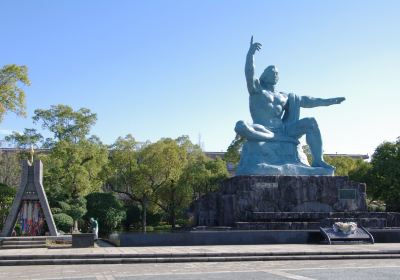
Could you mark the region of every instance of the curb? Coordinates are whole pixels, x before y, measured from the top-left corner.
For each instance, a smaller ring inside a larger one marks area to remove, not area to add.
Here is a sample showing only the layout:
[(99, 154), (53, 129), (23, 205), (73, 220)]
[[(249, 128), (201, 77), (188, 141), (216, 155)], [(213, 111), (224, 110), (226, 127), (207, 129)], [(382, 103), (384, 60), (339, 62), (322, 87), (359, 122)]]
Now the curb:
[(379, 252), (373, 251), (369, 251), (357, 252), (353, 251), (345, 252), (290, 252), (282, 253), (278, 252), (256, 253), (203, 253), (181, 254), (82, 254), (64, 255), (60, 254), (56, 255), (18, 255), (0, 256), (0, 266), (37, 265), (60, 265), (83, 264), (116, 264), (139, 263), (172, 263), (195, 262), (223, 262), (246, 261), (279, 261), (286, 260), (290, 261), (299, 260), (326, 260), (349, 259), (400, 259), (400, 250), (384, 250)]

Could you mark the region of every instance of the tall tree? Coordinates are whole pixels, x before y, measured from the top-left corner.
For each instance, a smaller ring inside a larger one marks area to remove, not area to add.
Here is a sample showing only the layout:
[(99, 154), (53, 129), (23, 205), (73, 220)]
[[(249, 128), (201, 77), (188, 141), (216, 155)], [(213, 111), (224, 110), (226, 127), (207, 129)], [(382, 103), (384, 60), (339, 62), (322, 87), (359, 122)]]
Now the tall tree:
[(53, 139), (47, 139), (47, 145), (50, 146), (59, 141), (65, 141), (75, 143), (77, 143), (81, 140), (85, 139), (88, 135), (92, 126), (96, 123), (97, 117), (95, 113), (92, 113), (88, 108), (81, 108), (75, 112), (70, 106), (64, 105), (53, 105), (51, 108), (46, 110), (42, 109), (38, 109), (34, 111), (35, 114), (33, 118), (35, 123), (41, 123), (43, 128), (49, 130), (53, 135)]
[(183, 210), (188, 207), (192, 197), (190, 185), (185, 182), (182, 175), (192, 155), (202, 152), (199, 146), (192, 143), (188, 136), (181, 136), (174, 140), (168, 139), (164, 139), (165, 144), (169, 145), (169, 152), (160, 156), (166, 157), (166, 160), (170, 161), (172, 173), (170, 177), (160, 188), (155, 198), (155, 202), (167, 215), (169, 223), (174, 229), (176, 226), (176, 221), (179, 215), (183, 214)]
[(19, 186), (20, 180), (20, 174), (21, 168), (20, 163), (20, 159), (18, 155), (14, 153), (2, 151), (0, 151), (0, 183), (16, 188)]
[(136, 187), (133, 192), (136, 192), (136, 196), (140, 197), (140, 201), (142, 208), (142, 225), (145, 231), (146, 227), (146, 214), (148, 205), (152, 200), (155, 201), (157, 199), (160, 189), (167, 185), (178, 181), (182, 169), (181, 166), (185, 164), (185, 156), (183, 152), (181, 152), (176, 142), (171, 139), (162, 139), (157, 142), (146, 146), (139, 151), (137, 159), (138, 167), (135, 178), (136, 182)]
[(17, 115), (24, 116), (26, 115), (25, 94), (24, 90), (19, 86), (22, 84), (28, 86), (30, 85), (30, 81), (28, 77), (28, 70), (26, 66), (20, 66), (13, 64), (9, 65), (6, 65), (0, 69), (0, 122), (8, 111), (16, 113)]
[(123, 138), (119, 137), (109, 148), (109, 161), (105, 170), (105, 175), (108, 179), (107, 182), (113, 190), (117, 190), (131, 195), (131, 191), (134, 187), (135, 180), (134, 179), (136, 174), (135, 173), (137, 169), (137, 152), (139, 147), (136, 141), (132, 135), (129, 134)]
[(16, 193), (16, 189), (5, 184), (0, 183), (0, 228), (1, 230), (3, 226), (8, 214), (10, 208)]
[(49, 154), (42, 156), (45, 166), (44, 183), (50, 202), (54, 204), (59, 200), (64, 200), (84, 196), (92, 192), (99, 191), (103, 183), (100, 173), (108, 159), (108, 152), (106, 146), (84, 139), (77, 143), (73, 143), (66, 141), (61, 141), (56, 143)]
[(386, 202), (386, 209), (390, 211), (400, 211), (400, 136), (395, 142), (385, 142), (378, 146), (372, 156), (371, 164), (372, 166), (368, 173), (370, 186), (369, 187), (370, 195), (375, 199), (380, 199)]
[(235, 137), (235, 138), (228, 147), (224, 157), (224, 161), (228, 163), (232, 164), (236, 167), (240, 160), (240, 155), (243, 145), (246, 140), (245, 138), (237, 134)]
[(43, 141), (43, 136), (39, 133), (38, 133), (36, 129), (31, 129), (25, 128), (23, 133), (15, 132), (15, 131), (11, 134), (5, 137), (5, 141), (20, 149), (28, 149), (32, 146), (37, 147), (39, 147), (41, 142)]
[(192, 156), (189, 161), (183, 172), (181, 180), (187, 183), (186, 184), (190, 186), (192, 193), (193, 199), (197, 199), (201, 196), (210, 192), (216, 191), (219, 187), (220, 183), (229, 176), (229, 173), (226, 166), (226, 162), (219, 158), (213, 160), (207, 157), (204, 153), (200, 153)]
[(335, 171), (335, 175), (338, 176), (348, 176), (361, 165), (365, 162), (361, 159), (355, 159), (347, 156), (337, 156), (333, 157), (329, 156), (324, 156), (325, 161), (336, 168)]

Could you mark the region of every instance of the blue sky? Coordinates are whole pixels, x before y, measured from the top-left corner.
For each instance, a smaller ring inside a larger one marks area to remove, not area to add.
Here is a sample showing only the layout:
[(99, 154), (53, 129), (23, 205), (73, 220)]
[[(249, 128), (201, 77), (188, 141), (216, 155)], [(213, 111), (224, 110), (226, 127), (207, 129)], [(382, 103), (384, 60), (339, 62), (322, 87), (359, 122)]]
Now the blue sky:
[(34, 127), (31, 118), (36, 108), (47, 108), (55, 104), (66, 104), (75, 108), (86, 107), (98, 114), (98, 122), (91, 132), (110, 145), (118, 137), (130, 133), (139, 141), (155, 141), (162, 137), (190, 136), (193, 142), (197, 143), (200, 134), (206, 151), (224, 151), (235, 136), (233, 129), (237, 120), (251, 121), (244, 75), (244, 62), (251, 35), (264, 46), (256, 56), (256, 75), (261, 74), (266, 65), (275, 64), (280, 72), (279, 90), (318, 97), (346, 96), (347, 100), (339, 106), (303, 109), (302, 116), (314, 116), (319, 123), (323, 138), (325, 153), (372, 153), (375, 147), (385, 140), (394, 141), (400, 134), (400, 80), (398, 76), (400, 65), (400, 1), (322, 1), (314, 0), (294, 1), (97, 1), (10, 1), (1, 0), (0, 5), (0, 23), (2, 27), (0, 50), (0, 66), (12, 63), (27, 65), (32, 85), (26, 89), (28, 113), (26, 120), (9, 113), (0, 125), (0, 131), (21, 131), (26, 127)]

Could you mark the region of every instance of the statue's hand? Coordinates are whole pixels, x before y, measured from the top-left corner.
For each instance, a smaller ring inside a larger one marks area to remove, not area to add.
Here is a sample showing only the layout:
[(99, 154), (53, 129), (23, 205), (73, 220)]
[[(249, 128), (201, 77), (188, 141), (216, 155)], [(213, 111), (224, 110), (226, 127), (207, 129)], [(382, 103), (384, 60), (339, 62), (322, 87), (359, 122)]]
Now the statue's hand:
[(335, 97), (337, 98), (333, 98), (333, 104), (338, 104), (342, 103), (345, 99), (345, 97)]
[(249, 52), (252, 55), (254, 55), (256, 51), (259, 51), (260, 50), (262, 46), (261, 44), (257, 42), (253, 43), (253, 35), (251, 38)]

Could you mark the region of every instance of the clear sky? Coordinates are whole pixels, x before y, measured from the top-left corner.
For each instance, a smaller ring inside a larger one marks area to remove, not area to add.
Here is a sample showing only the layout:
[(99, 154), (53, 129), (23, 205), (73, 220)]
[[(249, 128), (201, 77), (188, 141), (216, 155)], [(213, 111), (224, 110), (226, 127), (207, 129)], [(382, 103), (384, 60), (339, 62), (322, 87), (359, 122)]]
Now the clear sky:
[(193, 142), (197, 143), (200, 135), (206, 151), (224, 151), (235, 136), (233, 129), (237, 120), (251, 121), (244, 75), (244, 63), (251, 35), (264, 46), (255, 58), (257, 77), (269, 64), (275, 64), (280, 72), (279, 90), (318, 97), (346, 96), (347, 100), (341, 105), (302, 110), (302, 116), (313, 116), (317, 119), (323, 136), (325, 153), (371, 153), (377, 145), (385, 140), (394, 141), (400, 134), (400, 1), (353, 0), (321, 1), (317, 0), (291, 1), (216, 1), (212, 0), (190, 1), (106, 1), (92, 0), (37, 1), (0, 0), (0, 66), (13, 63), (27, 65), (32, 85), (26, 89), (27, 96), (28, 118), (21, 118), (9, 113), (0, 125), (0, 132), (17, 131), (34, 126), (31, 120), (34, 110), (38, 108), (46, 109), (55, 104), (67, 104), (75, 109), (85, 107), (98, 114), (98, 120), (92, 132), (109, 145), (118, 137), (130, 133), (139, 141), (155, 141), (162, 137), (190, 136)]

